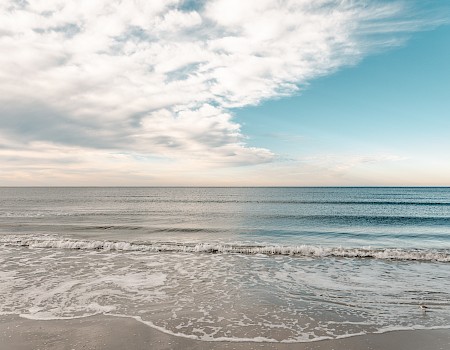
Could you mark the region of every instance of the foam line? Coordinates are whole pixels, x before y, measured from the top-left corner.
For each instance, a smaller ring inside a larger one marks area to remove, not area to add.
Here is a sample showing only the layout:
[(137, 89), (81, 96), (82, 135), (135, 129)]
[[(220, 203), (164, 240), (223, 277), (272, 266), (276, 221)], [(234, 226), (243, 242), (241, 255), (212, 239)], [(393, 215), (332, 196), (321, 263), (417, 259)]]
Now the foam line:
[(450, 262), (450, 250), (428, 249), (372, 248), (368, 247), (360, 248), (334, 247), (325, 247), (310, 245), (295, 245), (291, 246), (273, 245), (256, 245), (209, 243), (188, 243), (166, 242), (140, 243), (120, 241), (105, 241), (81, 240), (54, 238), (50, 236), (38, 237), (7, 236), (0, 238), (0, 244), (7, 246), (18, 246), (32, 248), (71, 249), (113, 251), (171, 252), (212, 253), (230, 253), (254, 255), (258, 254), (275, 255), (286, 255), (312, 257), (370, 258), (386, 260), (402, 260), (425, 261)]

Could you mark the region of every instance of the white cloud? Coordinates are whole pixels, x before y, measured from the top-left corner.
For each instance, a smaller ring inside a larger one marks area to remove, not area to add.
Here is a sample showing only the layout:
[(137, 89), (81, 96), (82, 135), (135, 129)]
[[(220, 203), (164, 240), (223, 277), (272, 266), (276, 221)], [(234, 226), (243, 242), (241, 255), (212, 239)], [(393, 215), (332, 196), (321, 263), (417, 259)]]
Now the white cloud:
[(253, 164), (268, 162), (275, 157), (268, 149), (248, 147), (239, 125), (233, 118), (230, 108), (257, 104), (263, 100), (294, 93), (312, 79), (358, 61), (373, 50), (399, 41), (398, 32), (416, 30), (424, 24), (408, 17), (408, 9), (404, 2), (309, 0), (210, 0), (196, 8), (178, 0), (129, 1), (109, 0), (32, 0), (28, 1), (6, 0), (0, 3), (0, 104), (0, 135), (13, 137), (26, 143), (43, 142), (76, 147), (120, 151), (131, 154), (162, 156), (177, 160), (186, 158), (212, 165)]
[(362, 166), (368, 166), (381, 163), (398, 162), (408, 160), (408, 157), (391, 154), (381, 154), (359, 155), (335, 155), (316, 156), (312, 157), (305, 157), (299, 161), (330, 172), (331, 172), (336, 176), (344, 175), (354, 168)]

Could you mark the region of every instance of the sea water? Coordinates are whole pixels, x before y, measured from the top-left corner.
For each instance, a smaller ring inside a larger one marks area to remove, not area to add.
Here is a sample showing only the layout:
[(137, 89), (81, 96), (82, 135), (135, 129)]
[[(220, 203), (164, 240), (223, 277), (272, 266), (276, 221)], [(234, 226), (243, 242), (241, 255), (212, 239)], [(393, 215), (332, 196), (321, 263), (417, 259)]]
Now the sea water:
[[(170, 334), (208, 341), (304, 342), (400, 329), (450, 328), (450, 188), (0, 188), (0, 314), (15, 314), (34, 319), (67, 319), (102, 314), (131, 317)], [(418, 308), (423, 304), (428, 306), (427, 313)]]

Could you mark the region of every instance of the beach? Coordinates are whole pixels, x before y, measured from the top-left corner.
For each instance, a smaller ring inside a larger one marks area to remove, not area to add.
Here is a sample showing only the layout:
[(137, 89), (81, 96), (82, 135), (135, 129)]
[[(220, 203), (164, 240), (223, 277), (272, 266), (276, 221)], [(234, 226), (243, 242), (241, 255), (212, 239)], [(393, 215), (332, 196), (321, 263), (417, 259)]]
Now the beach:
[(391, 350), (445, 350), (450, 348), (450, 329), (432, 330), (394, 331), (381, 334), (369, 334), (333, 340), (329, 340), (301, 343), (266, 343), (244, 342), (208, 342), (173, 336), (154, 329), (131, 318), (115, 317), (99, 315), (91, 317), (67, 320), (38, 321), (21, 318), (17, 316), (1, 316), (0, 321), (0, 350), (82, 350), (114, 350), (129, 349), (138, 350), (151, 349), (155, 350), (172, 349), (221, 349), (247, 349), (275, 349), (288, 350), (292, 349), (305, 350)]
[(0, 350), (286, 349), (307, 350), (450, 350), (450, 120), (449, 115), (450, 1), (388, 0), (290, 0), (286, 1), (234, 0), (82, 0), (56, 1), (0, 0), (0, 256)]
[(153, 349), (224, 349), (229, 348), (344, 349), (448, 349), (450, 322), (450, 214), (450, 189), (371, 188), (183, 188), (101, 188), (5, 189), (0, 190), (2, 200), (0, 214), (0, 309), (3, 349)]

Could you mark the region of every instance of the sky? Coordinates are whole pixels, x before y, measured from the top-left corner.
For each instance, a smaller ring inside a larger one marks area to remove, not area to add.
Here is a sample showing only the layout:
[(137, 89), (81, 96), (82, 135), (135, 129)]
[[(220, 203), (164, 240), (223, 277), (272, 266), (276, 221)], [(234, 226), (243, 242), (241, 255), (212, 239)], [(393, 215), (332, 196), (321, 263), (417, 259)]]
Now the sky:
[(103, 0), (1, 0), (0, 5), (0, 186), (450, 186), (450, 4), (445, 1), (360, 0), (197, 0), (109, 1)]

